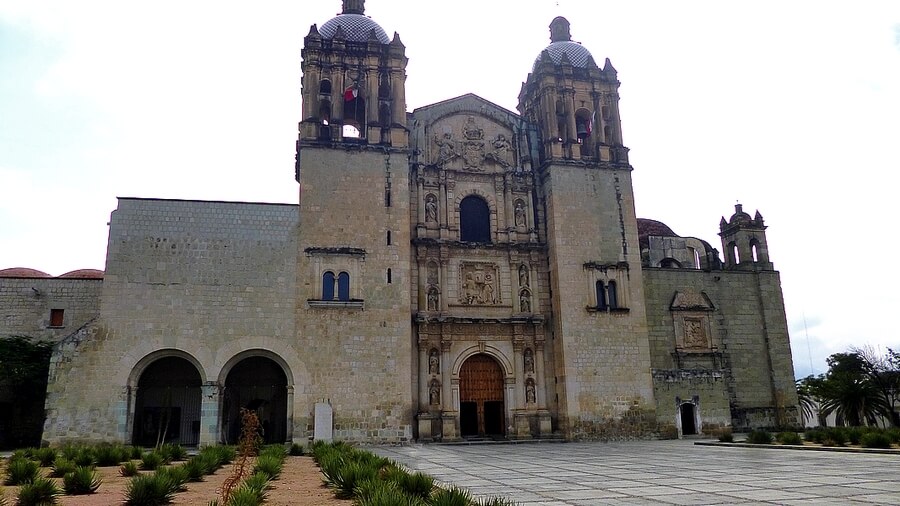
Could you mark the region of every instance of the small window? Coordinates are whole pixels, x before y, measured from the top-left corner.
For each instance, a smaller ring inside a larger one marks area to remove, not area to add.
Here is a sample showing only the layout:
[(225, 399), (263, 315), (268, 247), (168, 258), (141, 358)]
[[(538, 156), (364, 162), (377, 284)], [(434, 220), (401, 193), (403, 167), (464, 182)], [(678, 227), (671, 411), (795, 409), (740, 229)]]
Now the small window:
[(488, 205), (482, 198), (475, 196), (468, 196), (461, 201), (459, 210), (460, 216), (460, 233), (461, 241), (470, 242), (491, 243), (490, 211)]
[(604, 311), (607, 307), (606, 290), (604, 285), (602, 281), (597, 281), (596, 284), (597, 308)]
[(387, 283), (390, 284), (392, 283), (392, 271), (389, 267), (387, 270), (386, 280), (387, 278)]
[(607, 284), (608, 304), (610, 309), (618, 309), (617, 292), (617, 287), (615, 281), (609, 281), (608, 286)]
[(739, 264), (741, 260), (740, 261), (740, 256), (738, 248), (736, 244), (736, 243), (733, 242), (728, 245), (732, 254), (732, 260), (733, 264)]
[(750, 241), (752, 260), (754, 262), (759, 262), (758, 242), (754, 239)]
[(323, 277), (322, 296), (322, 300), (334, 300), (334, 293), (335, 277), (333, 272), (328, 271), (324, 273)]
[(345, 272), (341, 272), (338, 276), (338, 300), (343, 301), (349, 301), (350, 297), (349, 274)]
[(330, 94), (332, 90), (332, 86), (330, 81), (326, 79), (324, 79), (320, 81), (319, 88), (319, 93), (322, 94)]
[(391, 245), (392, 243), (392, 235), (390, 230), (388, 230), (386, 234), (386, 243), (387, 245)]
[(50, 318), (50, 322), (49, 327), (63, 327), (64, 323), (64, 309), (51, 309)]

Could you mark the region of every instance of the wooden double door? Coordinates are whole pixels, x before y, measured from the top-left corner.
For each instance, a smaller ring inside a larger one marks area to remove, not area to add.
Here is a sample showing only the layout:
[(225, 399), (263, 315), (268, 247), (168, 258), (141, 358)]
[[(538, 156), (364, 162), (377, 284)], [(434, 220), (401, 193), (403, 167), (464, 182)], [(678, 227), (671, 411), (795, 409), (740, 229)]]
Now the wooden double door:
[(462, 437), (471, 436), (478, 436), (501, 435), (505, 433), (504, 374), (501, 366), (495, 359), (485, 354), (477, 354), (467, 359), (463, 364), (460, 371), (460, 429)]

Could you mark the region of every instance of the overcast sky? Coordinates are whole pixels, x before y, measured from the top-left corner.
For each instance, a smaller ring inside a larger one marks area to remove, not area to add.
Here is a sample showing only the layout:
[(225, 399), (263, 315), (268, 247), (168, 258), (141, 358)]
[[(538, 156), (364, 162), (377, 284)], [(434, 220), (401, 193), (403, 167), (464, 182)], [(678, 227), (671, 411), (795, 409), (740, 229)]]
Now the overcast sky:
[[(751, 215), (757, 209), (765, 216), (771, 259), (781, 273), (797, 377), (825, 371), (824, 357), (856, 344), (900, 348), (893, 312), (899, 310), (900, 240), (889, 230), (900, 184), (900, 1), (623, 2), (554, 0), (428, 1), (368, 0), (365, 11), (391, 35), (398, 31), (409, 55), (407, 101), (409, 110), (470, 92), (515, 111), (519, 89), (535, 58), (549, 42), (549, 21), (558, 14), (569, 18), (573, 39), (586, 45), (600, 65), (608, 56), (619, 72), (623, 134), (631, 153), (638, 216), (664, 221), (679, 235), (699, 237), (719, 246), (718, 222), (739, 200)], [(294, 145), (300, 113), (300, 49), (311, 24), (322, 24), (340, 11), (340, 0), (247, 2), (211, 1), (81, 1), (0, 0), (0, 267), (31, 267), (56, 275), (78, 268), (104, 268), (109, 215), (119, 196), (296, 203)]]

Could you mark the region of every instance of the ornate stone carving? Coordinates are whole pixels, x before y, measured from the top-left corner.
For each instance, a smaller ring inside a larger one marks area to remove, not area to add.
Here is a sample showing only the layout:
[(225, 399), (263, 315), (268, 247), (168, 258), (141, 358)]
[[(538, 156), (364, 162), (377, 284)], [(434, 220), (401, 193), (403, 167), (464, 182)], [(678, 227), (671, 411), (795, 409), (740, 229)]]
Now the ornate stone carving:
[(520, 312), (526, 313), (530, 313), (532, 311), (531, 306), (531, 296), (530, 291), (526, 288), (522, 288), (519, 293), (519, 298)]
[(465, 140), (463, 143), (462, 156), (465, 168), (478, 171), (482, 170), (482, 164), (485, 158), (485, 154), (484, 131), (475, 122), (474, 116), (469, 116), (466, 124), (464, 128), (464, 134)]
[(534, 373), (534, 356), (533, 352), (530, 348), (526, 348), (524, 352), (524, 371), (527, 373)]
[(510, 166), (512, 157), (511, 154), (511, 144), (506, 138), (504, 134), (498, 134), (497, 138), (491, 142), (492, 151), (485, 155), (486, 159), (490, 160), (500, 165), (505, 168)]
[(530, 287), (529, 272), (528, 266), (525, 264), (521, 264), (518, 269), (519, 283), (519, 287)]
[(459, 156), (455, 149), (455, 143), (452, 138), (452, 133), (447, 132), (440, 138), (435, 135), (434, 142), (438, 149), (438, 154), (436, 162), (435, 160), (436, 165), (441, 166), (454, 159)]
[(526, 404), (534, 404), (536, 401), (536, 389), (534, 380), (531, 377), (526, 380), (525, 390)]
[(429, 262), (427, 268), (427, 283), (431, 285), (438, 285), (439, 278), (438, 277), (438, 265), (434, 262)]
[(432, 348), (429, 353), (429, 374), (435, 375), (439, 374), (440, 368), (440, 352), (436, 349)]
[(709, 348), (709, 344), (705, 329), (704, 321), (699, 318), (685, 318), (684, 323), (684, 344), (686, 348), (695, 349), (702, 349)]
[(438, 208), (437, 199), (434, 194), (430, 193), (426, 195), (425, 202), (425, 222), (438, 222)]
[(435, 379), (430, 382), (429, 391), (429, 401), (430, 405), (434, 406), (440, 404), (441, 390), (440, 382)]
[(515, 202), (514, 217), (515, 215), (515, 227), (523, 227), (527, 225), (526, 217), (525, 202), (518, 198)]
[(428, 290), (426, 295), (427, 299), (427, 311), (438, 311), (440, 306), (439, 303), (439, 291), (435, 286), (431, 286)]
[(500, 299), (498, 267), (494, 264), (463, 262), (460, 266), (460, 293), (459, 302), (468, 305), (491, 305), (501, 303)]

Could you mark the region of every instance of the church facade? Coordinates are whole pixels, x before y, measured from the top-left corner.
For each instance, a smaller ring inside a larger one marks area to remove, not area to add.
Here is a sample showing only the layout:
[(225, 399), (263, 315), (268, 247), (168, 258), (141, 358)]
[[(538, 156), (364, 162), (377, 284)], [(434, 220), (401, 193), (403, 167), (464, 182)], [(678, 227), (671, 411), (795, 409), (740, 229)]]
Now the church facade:
[(538, 56), (521, 89), (517, 113), (471, 94), (406, 112), (406, 47), (365, 14), (361, 0), (344, 0), (342, 14), (309, 31), (302, 51), (302, 110), (295, 167), (300, 193), (298, 205), (122, 198), (112, 215), (105, 272), (75, 272), (56, 278), (25, 269), (0, 270), (1, 335), (23, 334), (54, 341), (43, 438), (52, 443), (75, 439), (204, 444), (235, 440), (239, 408), (256, 409), (268, 441), (302, 441), (317, 436), (364, 442), (444, 441), (483, 437), (607, 439), (699, 434), (726, 427), (741, 429), (797, 424), (797, 398), (779, 276), (769, 258), (763, 216), (746, 214), (740, 205), (718, 224), (725, 258), (705, 240), (678, 236), (662, 222), (636, 218), (628, 150), (622, 143), (617, 72), (607, 59), (601, 68), (587, 49), (571, 40), (568, 21), (559, 17), (551, 23), (551, 44)]

